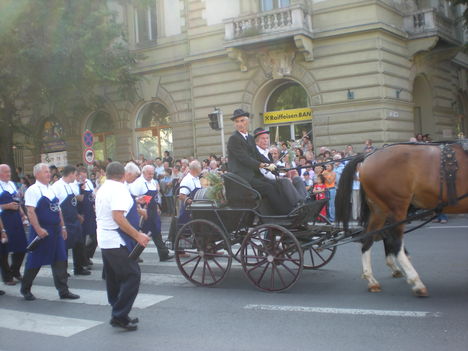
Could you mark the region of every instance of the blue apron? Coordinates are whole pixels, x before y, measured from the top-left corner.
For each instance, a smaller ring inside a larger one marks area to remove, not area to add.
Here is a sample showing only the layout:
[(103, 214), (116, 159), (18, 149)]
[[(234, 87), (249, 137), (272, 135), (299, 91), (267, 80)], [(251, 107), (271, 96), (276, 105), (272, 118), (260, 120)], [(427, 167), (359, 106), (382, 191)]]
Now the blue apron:
[[(126, 216), (126, 218), (129, 222), (135, 229), (139, 230), (139, 223), (140, 219), (139, 215), (137, 211), (137, 204), (135, 199), (132, 195), (133, 200), (133, 204)], [(135, 240), (127, 234), (125, 233), (119, 228), (117, 231), (118, 231), (121, 237), (124, 241), (127, 249), (130, 253), (136, 245), (137, 244), (136, 240)]]
[(62, 214), (65, 224), (67, 231), (66, 248), (68, 249), (73, 248), (76, 244), (82, 240), (82, 233), (81, 226), (80, 222), (78, 218), (77, 200), (73, 192), (69, 193), (66, 185), (64, 185), (65, 189), (67, 193), (67, 196), (60, 206), (62, 210)]
[[(0, 244), (0, 251), (4, 254), (11, 252), (19, 253), (22, 252), (26, 252), (27, 242), (22, 220), (19, 210), (2, 210), (2, 211), (0, 216), (7, 234), (8, 240), (8, 244)], [(21, 203), (15, 188), (13, 194), (10, 193), (0, 185), (2, 191), (0, 194), (0, 204), (7, 204), (13, 202)]]
[[(180, 226), (190, 221), (191, 217), (191, 213), (190, 212), (186, 210), (186, 207), (185, 203), (181, 203), (180, 206), (178, 221), (177, 220), (178, 226)], [(196, 193), (200, 188), (197, 187), (192, 190), (188, 196), (188, 198), (192, 199), (192, 201)], [(188, 187), (183, 187), (188, 189), (190, 190)]]
[(149, 190), (146, 181), (145, 183), (147, 189), (146, 196), (151, 196), (151, 199), (147, 207), (147, 213), (148, 217), (146, 221), (144, 222), (143, 227), (143, 232), (148, 233), (148, 231), (151, 231), (153, 236), (161, 232), (161, 222), (160, 217), (158, 213), (158, 194), (157, 190)]
[(82, 225), (82, 231), (83, 235), (88, 235), (94, 237), (96, 234), (96, 216), (94, 208), (95, 199), (94, 192), (89, 190), (83, 190), (80, 186), (80, 192), (83, 196), (83, 201), (78, 203), (78, 208), (79, 212), (84, 218)]
[[(60, 221), (60, 207), (58, 198), (56, 197), (52, 200), (43, 195), (41, 190), (41, 197), (38, 202), (35, 211), (40, 226), (48, 232), (48, 236), (42, 239), (40, 243), (36, 249), (28, 254), (26, 265), (26, 269), (40, 268), (43, 265), (49, 265), (54, 262), (67, 260), (65, 241), (62, 236)], [(34, 230), (33, 226), (30, 226), (29, 242), (32, 242), (37, 235), (36, 231)]]

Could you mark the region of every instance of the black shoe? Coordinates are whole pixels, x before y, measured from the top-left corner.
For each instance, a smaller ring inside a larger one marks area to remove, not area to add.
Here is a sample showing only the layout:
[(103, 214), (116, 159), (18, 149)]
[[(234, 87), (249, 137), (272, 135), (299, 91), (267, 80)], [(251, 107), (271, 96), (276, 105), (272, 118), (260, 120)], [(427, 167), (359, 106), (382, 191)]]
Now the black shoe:
[(164, 262), (169, 260), (175, 257), (173, 256), (175, 255), (172, 255), (168, 254), (168, 255), (161, 257), (160, 258), (160, 262)]
[(5, 295), (5, 291), (1, 290), (0, 291), (0, 296)]
[(137, 324), (139, 323), (139, 319), (138, 317), (134, 318), (128, 317), (128, 322), (133, 324)]
[(68, 291), (68, 292), (59, 295), (60, 297), (60, 299), (79, 299), (80, 297), (79, 295), (75, 294), (72, 293)]
[(82, 269), (74, 270), (74, 275), (85, 275), (83, 276), (91, 275), (91, 271), (87, 270), (88, 269), (80, 268)]
[(112, 318), (110, 321), (111, 326), (114, 327), (118, 327), (124, 329), (128, 331), (133, 331), (137, 330), (138, 326), (130, 321), (122, 321), (115, 318)]
[(138, 258), (137, 262), (140, 263), (144, 262), (143, 259), (139, 258)]
[(25, 292), (27, 291), (20, 291), (20, 292), (23, 296), (26, 301), (34, 301), (36, 299), (34, 295), (29, 291)]
[(88, 266), (92, 266), (93, 264), (92, 260), (90, 259), (88, 259), (85, 265)]

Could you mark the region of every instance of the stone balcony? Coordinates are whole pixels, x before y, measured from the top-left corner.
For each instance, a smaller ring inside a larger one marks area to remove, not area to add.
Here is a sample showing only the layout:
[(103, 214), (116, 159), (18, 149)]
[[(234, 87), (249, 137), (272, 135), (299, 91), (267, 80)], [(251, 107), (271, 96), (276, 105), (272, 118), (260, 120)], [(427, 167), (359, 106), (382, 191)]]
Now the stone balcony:
[(286, 8), (276, 9), (271, 11), (253, 14), (225, 20), (225, 47), (230, 48), (238, 47), (283, 39), (288, 37), (293, 38), (297, 35), (302, 35), (311, 38), (312, 34), (312, 23), (310, 14), (300, 5), (293, 5)]
[(426, 37), (437, 36), (453, 44), (458, 45), (463, 42), (463, 34), (456, 25), (455, 20), (449, 18), (434, 8), (429, 8), (414, 12), (410, 15), (404, 17), (404, 26), (406, 31), (411, 39), (424, 38)]

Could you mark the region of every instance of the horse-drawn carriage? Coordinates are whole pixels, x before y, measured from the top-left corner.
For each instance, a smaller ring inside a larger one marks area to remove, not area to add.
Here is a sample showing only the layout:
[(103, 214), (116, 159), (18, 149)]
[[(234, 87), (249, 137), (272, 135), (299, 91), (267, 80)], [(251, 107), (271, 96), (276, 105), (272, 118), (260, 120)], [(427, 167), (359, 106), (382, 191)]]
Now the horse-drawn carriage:
[(232, 173), (225, 173), (223, 177), (227, 203), (220, 205), (215, 201), (195, 197), (189, 209), (191, 213), (191, 220), (179, 229), (175, 239), (174, 246), (176, 253), (186, 252), (190, 255), (176, 255), (177, 264), (182, 274), (194, 284), (204, 286), (213, 286), (222, 282), (229, 272), (233, 259), (239, 261), (247, 278), (260, 289), (268, 291), (281, 291), (290, 288), (298, 279), (303, 269), (315, 269), (325, 265), (334, 257), (336, 246), (321, 250), (320, 246), (326, 239), (338, 234), (337, 230), (319, 213), (328, 200), (319, 200), (299, 206), (286, 216), (272, 215), (267, 202), (246, 181)]
[[(258, 288), (267, 291), (283, 291), (293, 286), (300, 276), (303, 269), (314, 269), (324, 266), (334, 257), (336, 246), (350, 242), (362, 242), (363, 277), (368, 281), (368, 289), (372, 292), (380, 291), (380, 285), (373, 275), (370, 258), (370, 249), (376, 237), (383, 239), (386, 251), (387, 263), (395, 277), (404, 275), (416, 296), (427, 296), (427, 290), (406, 254), (403, 243), (404, 225), (409, 221), (429, 216), (428, 222), (440, 212), (453, 213), (468, 213), (468, 140), (455, 143), (410, 144), (401, 143), (385, 147), (369, 155), (360, 155), (349, 161), (341, 176), (335, 203), (338, 223), (343, 223), (342, 227), (333, 225), (324, 219), (319, 222), (320, 212), (327, 200), (313, 201), (297, 208), (285, 216), (272, 215), (259, 193), (241, 178), (229, 173), (223, 175), (227, 203), (219, 206), (215, 201), (195, 199), (190, 208), (192, 219), (178, 230), (174, 244), (175, 253), (186, 253), (190, 255), (176, 255), (177, 264), (182, 274), (195, 285), (213, 286), (223, 281), (230, 269), (233, 259), (239, 261), (247, 278)], [(350, 229), (348, 225), (352, 184), (358, 165), (361, 184), (361, 221), (363, 228), (357, 227)], [(407, 212), (410, 204), (424, 210), (418, 214), (408, 217)]]

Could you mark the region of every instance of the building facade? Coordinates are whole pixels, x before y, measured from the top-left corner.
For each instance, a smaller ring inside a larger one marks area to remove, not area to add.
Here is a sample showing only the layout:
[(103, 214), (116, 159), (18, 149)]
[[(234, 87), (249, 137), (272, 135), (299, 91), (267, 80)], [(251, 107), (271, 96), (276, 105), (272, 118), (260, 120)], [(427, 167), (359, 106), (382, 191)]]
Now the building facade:
[(270, 129), (273, 140), (280, 141), (298, 138), (308, 132), (316, 148), (323, 146), (339, 148), (351, 143), (359, 151), (364, 140), (370, 138), (378, 145), (409, 140), (416, 133), (430, 134), (432, 140), (453, 139), (460, 133), (468, 133), (468, 56), (461, 50), (468, 37), (460, 17), (464, 9), (454, 7), (444, 0), (405, 1), (401, 0), (154, 0), (148, 7), (122, 6), (119, 2), (109, 1), (109, 5), (126, 27), (130, 49), (142, 56), (135, 71), (141, 76), (134, 101), (123, 101), (111, 93), (107, 93), (101, 109), (72, 119), (39, 121), (36, 129), (49, 136), (44, 127), (58, 124), (65, 150), (45, 148), (22, 154), (24, 166), (28, 169), (41, 155), (50, 161), (57, 152), (66, 152), (67, 163), (81, 162), (86, 148), (82, 136), (87, 129), (94, 134), (93, 150), (96, 159), (128, 160), (142, 154), (151, 160), (169, 150), (176, 158), (190, 156), (205, 157), (211, 153), (222, 154), (221, 134), (208, 126), (208, 114), (218, 107), (223, 113), (226, 141), (233, 129), (230, 119), (234, 109), (241, 108), (252, 113), (251, 128), (262, 126)]

